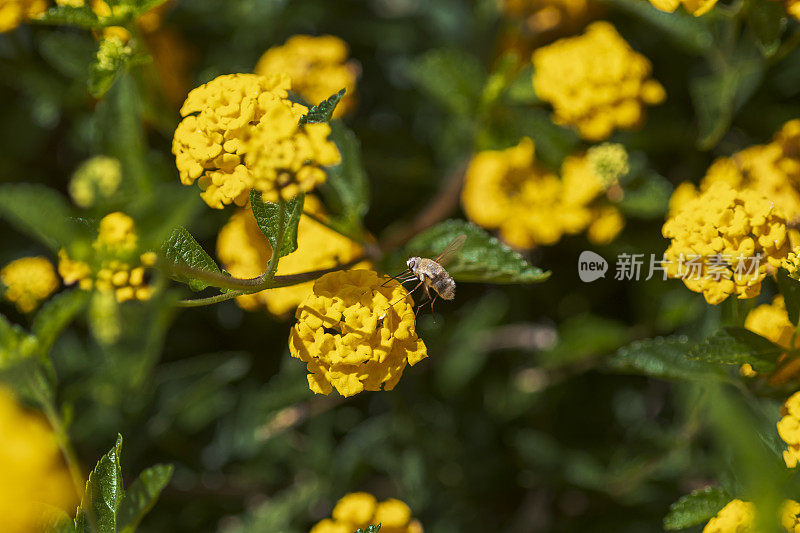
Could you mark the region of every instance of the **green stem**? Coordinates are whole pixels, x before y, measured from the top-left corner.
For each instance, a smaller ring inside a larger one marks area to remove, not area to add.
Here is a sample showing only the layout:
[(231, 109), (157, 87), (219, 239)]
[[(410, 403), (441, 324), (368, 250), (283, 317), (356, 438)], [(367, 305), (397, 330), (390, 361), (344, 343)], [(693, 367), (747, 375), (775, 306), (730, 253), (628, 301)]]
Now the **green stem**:
[(280, 256), (280, 251), (285, 237), (286, 223), (286, 218), (285, 209), (286, 203), (282, 198), (279, 202), (279, 228), (275, 246), (273, 246), (272, 252), (266, 272), (260, 278), (272, 279), (275, 274)]

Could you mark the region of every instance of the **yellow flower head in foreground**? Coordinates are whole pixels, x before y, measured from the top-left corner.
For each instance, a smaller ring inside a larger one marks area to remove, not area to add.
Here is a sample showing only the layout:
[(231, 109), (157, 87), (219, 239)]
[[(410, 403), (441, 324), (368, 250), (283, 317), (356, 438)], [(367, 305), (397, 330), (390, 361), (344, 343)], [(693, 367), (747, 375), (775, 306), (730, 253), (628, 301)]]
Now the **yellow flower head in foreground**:
[(412, 518), (410, 508), (402, 501), (395, 499), (389, 499), (382, 502), (377, 502), (376, 498), (369, 493), (358, 492), (348, 494), (339, 500), (333, 510), (331, 518), (322, 520), (311, 529), (310, 533), (352, 533), (360, 528), (364, 529), (371, 525), (381, 524), (381, 533), (423, 533), (423, 529), (420, 523)]
[(41, 521), (46, 514), (48, 505), (72, 514), (78, 502), (78, 497), (52, 431), (42, 418), (22, 408), (8, 391), (0, 388), (0, 529), (5, 533), (26, 533), (43, 530)]
[(36, 17), (42, 15), (48, 8), (46, 0), (4, 0), (0, 5), (0, 33), (10, 31), (14, 29), (27, 19)]
[(354, 107), (356, 82), (359, 69), (354, 61), (348, 61), (348, 45), (337, 37), (329, 35), (323, 36), (295, 35), (287, 40), (284, 45), (273, 47), (263, 54), (255, 68), (255, 74), (266, 75), (277, 73), (287, 73), (292, 81), (292, 89), (301, 95), (309, 104), (316, 105), (341, 89), (346, 88), (345, 94), (337, 106), (333, 116), (337, 118), (345, 114)]
[(713, 8), (717, 1), (718, 0), (650, 0), (650, 3), (659, 10), (672, 13), (682, 4), (687, 11), (697, 17), (705, 14)]
[[(300, 220), (298, 228), (298, 250), (280, 259), (276, 275), (287, 275), (329, 268), (352, 261), (362, 255), (363, 250), (361, 246), (304, 214)], [(224, 268), (235, 277), (248, 278), (258, 276), (266, 270), (271, 253), (271, 245), (257, 226), (251, 211), (243, 209), (234, 214), (229, 221), (220, 231), (217, 243), (217, 254)], [(280, 315), (293, 311), (312, 291), (314, 281), (292, 286), (272, 289), (239, 297), (235, 300), (245, 310), (254, 310), (265, 305), (271, 314)], [(311, 195), (305, 197), (304, 211), (323, 219), (326, 215), (319, 200)], [(364, 262), (363, 267), (370, 266)]]
[(405, 288), (393, 281), (382, 286), (387, 280), (371, 270), (335, 271), (323, 276), (314, 283), (313, 291), (296, 311), (297, 322), (292, 328), (289, 341), (291, 355), (307, 363), (309, 388), (316, 393), (329, 394), (334, 387), (343, 397), (351, 396), (365, 390), (392, 390), (399, 380), (407, 363), (413, 365), (427, 356), (426, 347), (415, 331), (415, 316), (412, 301)]
[(788, 468), (795, 468), (800, 460), (800, 392), (796, 392), (787, 399), (782, 409), (782, 418), (777, 424), (777, 430), (782, 440), (787, 443), (787, 448), (783, 453), (783, 458)]
[(44, 257), (26, 257), (11, 262), (0, 271), (0, 283), (6, 287), (3, 294), (5, 299), (14, 303), (19, 311), (25, 313), (31, 312), (38, 306), (40, 302), (49, 297), (59, 287), (59, 280), (50, 261)]
[(789, 250), (785, 221), (766, 197), (752, 190), (736, 191), (723, 181), (711, 185), (708, 190), (688, 202), (679, 210), (668, 218), (662, 229), (663, 236), (672, 240), (665, 254), (667, 272), (670, 277), (681, 278), (689, 289), (702, 293), (709, 304), (719, 304), (733, 293), (739, 298), (749, 298), (760, 294), (761, 282), (768, 272), (778, 266)]
[(462, 203), (467, 216), (477, 224), (489, 229), (499, 229), (503, 239), (514, 247), (523, 248), (554, 244), (565, 234), (578, 233), (588, 228), (589, 239), (598, 244), (611, 241), (621, 229), (624, 222), (618, 211), (613, 206), (595, 206), (595, 200), (606, 191), (602, 179), (595, 174), (587, 158), (583, 156), (571, 156), (564, 160), (561, 179), (537, 163), (534, 153), (534, 143), (525, 137), (517, 146), (502, 151), (486, 150), (474, 156), (467, 171), (462, 196)]
[(735, 498), (719, 511), (716, 516), (711, 519), (703, 529), (703, 533), (725, 533), (740, 532), (744, 533), (751, 530), (755, 517), (753, 504)]
[(582, 138), (591, 141), (599, 141), (608, 138), (614, 130), (634, 128), (644, 120), (643, 104), (660, 104), (665, 98), (665, 91), (657, 81), (650, 79), (651, 65), (647, 58), (635, 52), (609, 22), (595, 22), (589, 26), (583, 35), (562, 39), (536, 50), (533, 55), (534, 74), (533, 81), (535, 91), (540, 98), (551, 103), (554, 110), (554, 119), (557, 123), (575, 126)]
[(58, 272), (66, 285), (78, 284), (81, 289), (88, 290), (94, 287), (101, 292), (113, 293), (119, 303), (129, 300), (146, 300), (151, 297), (153, 289), (147, 283), (145, 277), (145, 268), (155, 265), (156, 257), (154, 252), (139, 253), (137, 248), (138, 238), (133, 219), (124, 213), (116, 212), (106, 216), (100, 221), (98, 235), (92, 245), (92, 255), (76, 259), (71, 257), (65, 248), (59, 251)]
[(264, 77), (253, 74), (234, 74), (221, 76), (191, 91), (181, 109), (184, 118), (175, 131), (172, 148), (182, 183), (188, 186), (198, 180), (204, 201), (213, 208), (221, 208), (233, 202), (240, 206), (247, 204), (251, 188), (261, 191), (264, 201), (276, 201), (280, 198), (288, 199), (302, 192), (307, 192), (326, 179), (326, 173), (319, 167), (338, 163), (340, 159), (336, 146), (328, 139), (330, 128), (328, 124), (310, 124), (299, 126), (299, 119), (309, 110), (305, 107), (287, 100), (291, 81), (285, 74), (272, 74)]
[(80, 165), (73, 175), (69, 185), (69, 193), (76, 205), (85, 208), (93, 206), (97, 199), (107, 200), (116, 192), (122, 180), (121, 165), (117, 159), (104, 156), (96, 156), (86, 161)]

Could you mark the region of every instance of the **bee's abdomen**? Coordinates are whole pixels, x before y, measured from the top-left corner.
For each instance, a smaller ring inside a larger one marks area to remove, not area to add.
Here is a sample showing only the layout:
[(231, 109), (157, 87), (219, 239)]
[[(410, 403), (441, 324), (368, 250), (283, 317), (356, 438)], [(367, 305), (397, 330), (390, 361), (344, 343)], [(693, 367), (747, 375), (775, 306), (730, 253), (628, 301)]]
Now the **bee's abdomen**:
[(453, 300), (455, 296), (455, 290), (456, 288), (455, 283), (452, 278), (448, 276), (444, 276), (436, 279), (431, 283), (432, 286), (441, 297), (446, 300)]

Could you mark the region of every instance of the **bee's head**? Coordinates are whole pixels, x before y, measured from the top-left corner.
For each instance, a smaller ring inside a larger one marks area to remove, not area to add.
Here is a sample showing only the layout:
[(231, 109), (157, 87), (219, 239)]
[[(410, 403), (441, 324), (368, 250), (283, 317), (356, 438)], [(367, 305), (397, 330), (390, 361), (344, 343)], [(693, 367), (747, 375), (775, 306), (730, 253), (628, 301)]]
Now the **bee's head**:
[(407, 265), (409, 269), (413, 271), (417, 266), (420, 262), (421, 258), (416, 256), (414, 257), (410, 257), (407, 261)]

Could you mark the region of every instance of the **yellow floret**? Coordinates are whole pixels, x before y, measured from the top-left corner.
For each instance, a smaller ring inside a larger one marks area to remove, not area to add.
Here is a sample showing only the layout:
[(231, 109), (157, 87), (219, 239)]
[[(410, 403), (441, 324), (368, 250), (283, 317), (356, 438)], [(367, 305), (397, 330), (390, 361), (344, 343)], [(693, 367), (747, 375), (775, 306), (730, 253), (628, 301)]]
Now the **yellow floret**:
[(695, 16), (700, 16), (711, 10), (718, 0), (650, 0), (650, 3), (659, 10), (672, 13), (682, 4), (687, 11)]
[(363, 529), (371, 525), (381, 525), (381, 530), (390, 533), (423, 533), (422, 525), (416, 520), (412, 519), (410, 508), (402, 501), (395, 499), (389, 499), (379, 503), (373, 495), (365, 492), (357, 492), (348, 494), (339, 500), (333, 510), (331, 518), (327, 518), (319, 522), (312, 528), (310, 533), (352, 533), (358, 529)]
[(309, 388), (316, 393), (329, 394), (335, 387), (342, 396), (351, 396), (365, 390), (392, 390), (399, 380), (407, 363), (413, 365), (427, 356), (426, 347), (415, 331), (415, 316), (412, 301), (405, 288), (395, 282), (390, 282), (369, 270), (335, 271), (323, 276), (314, 283), (313, 291), (296, 311), (297, 322), (291, 330), (289, 344), (291, 355), (307, 363)]
[(632, 129), (644, 120), (643, 104), (658, 104), (666, 98), (663, 87), (654, 80), (650, 79), (651, 65), (647, 58), (635, 52), (609, 22), (597, 22), (590, 25), (583, 35), (562, 39), (535, 51), (532, 59), (535, 73), (533, 79), (534, 88), (541, 99), (551, 103), (554, 110), (554, 119), (557, 123), (575, 126), (582, 138), (591, 141), (599, 141), (608, 138), (616, 129)]
[(346, 92), (334, 111), (334, 118), (340, 117), (352, 110), (355, 104), (355, 87), (359, 68), (355, 62), (347, 60), (348, 52), (347, 44), (337, 37), (328, 35), (316, 37), (307, 35), (295, 35), (287, 40), (284, 45), (271, 48), (261, 56), (255, 68), (255, 74), (266, 75), (277, 73), (287, 73), (292, 80), (292, 88), (310, 104), (315, 105), (344, 88)]
[(52, 263), (44, 257), (26, 257), (13, 261), (0, 270), (0, 281), (5, 288), (3, 292), (3, 298), (15, 304), (20, 312), (27, 313), (33, 311), (40, 303), (51, 295), (59, 287), (59, 281)]

